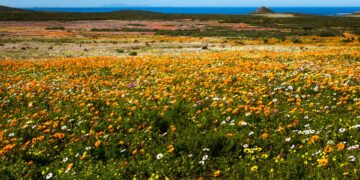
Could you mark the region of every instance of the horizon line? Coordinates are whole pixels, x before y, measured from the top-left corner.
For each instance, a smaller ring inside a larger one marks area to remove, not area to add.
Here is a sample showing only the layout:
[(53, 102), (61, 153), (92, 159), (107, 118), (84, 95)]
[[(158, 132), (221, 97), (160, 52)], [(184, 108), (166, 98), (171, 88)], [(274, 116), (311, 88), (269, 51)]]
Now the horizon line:
[[(260, 7), (277, 8), (299, 7), (308, 8), (360, 8), (360, 4), (359, 6), (148, 6), (144, 5), (138, 6), (133, 5), (135, 6), (113, 6), (115, 9), (115, 7), (120, 8), (164, 8), (256, 8)], [(112, 8), (112, 6), (67, 6), (63, 7), (47, 6), (41, 6), (21, 7), (16, 7), (12, 6), (10, 7), (17, 8)], [(11, 6), (6, 6), (9, 7)]]

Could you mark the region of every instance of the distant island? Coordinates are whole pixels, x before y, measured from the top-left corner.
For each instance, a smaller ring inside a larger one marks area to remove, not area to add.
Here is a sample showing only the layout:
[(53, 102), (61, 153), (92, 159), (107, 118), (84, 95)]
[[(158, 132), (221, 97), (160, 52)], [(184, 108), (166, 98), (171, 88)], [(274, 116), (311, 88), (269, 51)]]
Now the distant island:
[(122, 4), (106, 4), (108, 5), (104, 5), (101, 7), (112, 8), (116, 8), (131, 7), (150, 7), (146, 5), (136, 5)]

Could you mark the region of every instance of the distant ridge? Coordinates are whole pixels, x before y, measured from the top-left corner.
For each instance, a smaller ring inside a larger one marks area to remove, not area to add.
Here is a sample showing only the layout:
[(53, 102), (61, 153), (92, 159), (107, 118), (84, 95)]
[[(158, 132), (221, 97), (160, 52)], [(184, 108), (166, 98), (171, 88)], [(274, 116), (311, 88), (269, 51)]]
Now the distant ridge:
[(269, 14), (276, 13), (267, 7), (263, 6), (255, 10), (252, 14)]
[(6, 6), (1, 6), (0, 4), (0, 13), (9, 13), (24, 12), (28, 12), (28, 10), (21, 9), (8, 7)]

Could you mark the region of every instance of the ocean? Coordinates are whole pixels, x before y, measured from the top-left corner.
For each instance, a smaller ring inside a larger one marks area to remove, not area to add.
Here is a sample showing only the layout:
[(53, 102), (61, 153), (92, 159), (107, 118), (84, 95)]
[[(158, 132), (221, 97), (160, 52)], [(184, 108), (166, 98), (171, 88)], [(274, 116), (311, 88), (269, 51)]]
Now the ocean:
[[(256, 10), (259, 7), (110, 7), (88, 8), (46, 8), (39, 7), (35, 8), (26, 8), (32, 10), (51, 11), (56, 12), (107, 12), (127, 10), (141, 10), (155, 12), (163, 13), (180, 14), (247, 14)], [(280, 13), (290, 12), (295, 13), (314, 14), (318, 15), (331, 16), (337, 16), (349, 14), (360, 10), (360, 7), (269, 7), (274, 11)]]

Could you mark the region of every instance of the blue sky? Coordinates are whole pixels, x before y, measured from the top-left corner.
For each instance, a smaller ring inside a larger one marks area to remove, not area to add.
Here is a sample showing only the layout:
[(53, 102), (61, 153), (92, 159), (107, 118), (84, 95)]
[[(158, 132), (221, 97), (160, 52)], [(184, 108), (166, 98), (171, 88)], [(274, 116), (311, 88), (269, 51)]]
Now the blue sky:
[(3, 5), (15, 7), (97, 7), (115, 4), (122, 5), (150, 6), (154, 6), (161, 7), (159, 6), (172, 7), (180, 6), (184, 7), (189, 6), (197, 7), (201, 6), (205, 7), (222, 6), (270, 6), (274, 7), (285, 6), (331, 6), (335, 7), (356, 6), (360, 7), (360, 0), (0, 0), (0, 5)]

